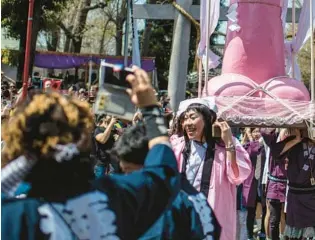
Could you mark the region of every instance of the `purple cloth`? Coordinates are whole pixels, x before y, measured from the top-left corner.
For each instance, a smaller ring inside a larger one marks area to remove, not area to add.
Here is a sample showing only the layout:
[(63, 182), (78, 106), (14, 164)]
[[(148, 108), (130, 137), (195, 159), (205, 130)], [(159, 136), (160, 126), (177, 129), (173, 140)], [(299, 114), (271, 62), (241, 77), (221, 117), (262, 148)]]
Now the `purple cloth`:
[[(274, 156), (273, 152), (275, 147), (277, 144), (277, 136), (275, 132), (275, 129), (261, 129), (261, 133), (263, 137), (265, 142), (271, 150), (269, 165), (269, 174), (274, 177), (285, 180), (287, 179), (287, 173), (285, 169), (285, 159), (280, 160), (273, 157)], [(268, 179), (267, 188), (267, 193), (266, 195), (267, 199), (271, 199), (278, 200), (282, 203), (286, 202), (285, 201), (286, 195), (286, 187), (287, 183), (285, 182), (277, 182), (270, 179)]]
[[(254, 142), (250, 142), (244, 146), (245, 149), (248, 153), (250, 157), (252, 164), (252, 168), (251, 173), (247, 179), (243, 182), (242, 197), (242, 205), (246, 207), (255, 207), (256, 205), (256, 201), (258, 194), (258, 189), (259, 183), (261, 184), (264, 163), (265, 157), (265, 153), (260, 145), (261, 144), (257, 141)], [(260, 179), (255, 179), (255, 172), (257, 160), (258, 155), (261, 155), (261, 168)]]
[[(286, 221), (288, 226), (293, 227), (300, 228), (311, 227), (315, 227), (315, 191), (303, 192), (303, 193), (294, 191), (289, 188), (287, 200), (287, 217)], [(305, 188), (311, 188), (310, 175), (310, 167), (306, 170), (304, 169), (304, 165), (309, 163), (308, 158), (304, 156), (303, 146), (303, 142), (308, 141), (305, 139), (300, 143), (291, 148), (286, 154), (289, 161), (288, 164), (288, 175), (289, 185), (296, 187)], [(295, 137), (290, 137), (275, 145), (272, 153), (277, 157), (281, 153), (286, 143)], [(315, 167), (313, 167), (312, 172), (315, 177)]]
[[(65, 55), (61, 55), (46, 53), (41, 53), (37, 52), (35, 56), (34, 65), (39, 68), (58, 69), (66, 69), (78, 67), (86, 63), (90, 60), (97, 64), (100, 64), (101, 57), (89, 56), (77, 56)], [(144, 70), (149, 72), (155, 70), (155, 63), (154, 59), (143, 59), (141, 62), (141, 66)], [(121, 64), (125, 63), (123, 58), (109, 57), (105, 57), (106, 62), (114, 64)], [(128, 61), (128, 66), (132, 65), (132, 61), (130, 58)]]

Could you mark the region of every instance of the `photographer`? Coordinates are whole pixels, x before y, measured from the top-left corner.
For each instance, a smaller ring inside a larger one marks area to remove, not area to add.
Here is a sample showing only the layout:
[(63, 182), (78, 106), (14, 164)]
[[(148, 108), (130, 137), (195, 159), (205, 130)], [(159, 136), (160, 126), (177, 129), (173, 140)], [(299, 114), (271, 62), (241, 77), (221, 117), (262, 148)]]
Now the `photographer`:
[(100, 115), (97, 119), (97, 126), (93, 133), (95, 143), (96, 151), (96, 157), (97, 159), (95, 169), (95, 173), (96, 177), (99, 177), (107, 173), (113, 172), (114, 170), (113, 166), (110, 162), (110, 158), (108, 153), (106, 152), (109, 150), (114, 146), (115, 141), (114, 136), (114, 131), (113, 133), (115, 122), (116, 124), (116, 119), (109, 116), (104, 115)]

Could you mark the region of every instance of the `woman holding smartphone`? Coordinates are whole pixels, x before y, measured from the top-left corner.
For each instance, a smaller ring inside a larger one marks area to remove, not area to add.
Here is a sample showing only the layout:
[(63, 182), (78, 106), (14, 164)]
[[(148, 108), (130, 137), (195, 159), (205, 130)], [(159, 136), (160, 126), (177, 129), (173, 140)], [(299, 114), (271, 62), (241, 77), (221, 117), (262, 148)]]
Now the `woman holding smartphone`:
[[(182, 129), (178, 132), (183, 132), (183, 136), (179, 139), (175, 138), (171, 138), (174, 151), (177, 158), (179, 169), (183, 178), (185, 178), (199, 191), (205, 195), (217, 218), (222, 228), (220, 240), (228, 240), (236, 238), (236, 185), (240, 184), (248, 177), (251, 172), (251, 162), (248, 154), (238, 141), (232, 135), (231, 129), (227, 122), (218, 122), (215, 111), (215, 106), (208, 101), (203, 99), (191, 99), (186, 102), (185, 107), (179, 107), (180, 125)], [(217, 139), (212, 136), (213, 127), (221, 128), (221, 138)]]

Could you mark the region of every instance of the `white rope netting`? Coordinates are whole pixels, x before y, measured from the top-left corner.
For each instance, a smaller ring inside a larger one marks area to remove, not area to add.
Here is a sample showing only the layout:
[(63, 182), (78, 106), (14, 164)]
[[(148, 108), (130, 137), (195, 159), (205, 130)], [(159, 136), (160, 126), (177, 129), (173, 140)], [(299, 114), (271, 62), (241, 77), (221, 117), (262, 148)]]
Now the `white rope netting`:
[(270, 98), (260, 98), (247, 96), (239, 97), (216, 96), (215, 99), (218, 110), (218, 117), (230, 122), (237, 124), (250, 125), (278, 126), (287, 125), (293, 125), (306, 123), (307, 125), (312, 122), (315, 125), (315, 104), (310, 102), (295, 101), (291, 100), (281, 99), (281, 102)]

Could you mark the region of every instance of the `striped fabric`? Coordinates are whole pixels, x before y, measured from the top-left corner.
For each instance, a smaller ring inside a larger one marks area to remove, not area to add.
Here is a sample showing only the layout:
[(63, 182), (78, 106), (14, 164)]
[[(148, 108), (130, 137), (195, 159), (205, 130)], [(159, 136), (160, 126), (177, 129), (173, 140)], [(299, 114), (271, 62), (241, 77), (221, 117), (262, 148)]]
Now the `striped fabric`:
[(37, 160), (32, 160), (28, 159), (24, 156), (21, 156), (11, 162), (3, 168), (2, 167), (1, 174), (1, 184), (2, 190), (1, 188), (2, 193), (3, 193), (10, 197), (14, 196), (15, 191), (35, 164)]

